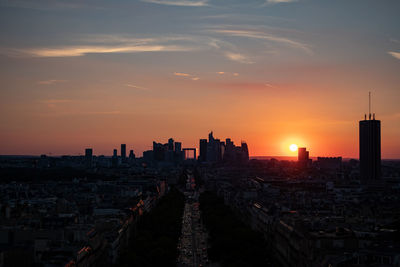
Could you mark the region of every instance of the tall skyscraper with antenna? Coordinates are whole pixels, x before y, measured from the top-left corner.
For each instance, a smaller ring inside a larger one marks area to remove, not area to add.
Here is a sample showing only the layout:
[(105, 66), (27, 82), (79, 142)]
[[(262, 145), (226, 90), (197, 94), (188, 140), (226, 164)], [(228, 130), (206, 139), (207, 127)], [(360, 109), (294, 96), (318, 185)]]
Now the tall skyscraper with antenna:
[(360, 169), (360, 176), (362, 180), (375, 180), (380, 178), (381, 174), (381, 125), (380, 121), (375, 119), (375, 114), (371, 114), (371, 93), (369, 93), (369, 109), (368, 120), (366, 113), (363, 120), (359, 121), (359, 147)]

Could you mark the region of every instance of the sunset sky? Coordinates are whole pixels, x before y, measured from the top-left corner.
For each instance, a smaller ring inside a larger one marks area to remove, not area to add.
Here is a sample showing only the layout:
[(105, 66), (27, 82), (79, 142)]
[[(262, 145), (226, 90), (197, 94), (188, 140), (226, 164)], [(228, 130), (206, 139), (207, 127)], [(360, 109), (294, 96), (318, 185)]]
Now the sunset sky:
[(199, 139), (205, 138), (212, 129), (215, 137), (223, 139), (229, 137), (238, 144), (243, 140), (248, 143), (251, 156), (272, 155), (297, 155), (288, 149), (291, 143), (307, 147), (311, 156), (331, 156), (358, 157), (358, 122), (368, 111), (368, 92), (373, 93), (372, 110), (382, 122), (382, 158), (400, 158), (400, 0), (129, 0), (0, 0), (0, 154), (58, 155), (67, 154), (83, 154), (86, 147), (92, 147), (96, 155), (110, 155), (123, 142), (139, 156), (152, 146), (152, 141), (165, 142), (170, 137), (182, 142), (184, 147), (198, 147)]

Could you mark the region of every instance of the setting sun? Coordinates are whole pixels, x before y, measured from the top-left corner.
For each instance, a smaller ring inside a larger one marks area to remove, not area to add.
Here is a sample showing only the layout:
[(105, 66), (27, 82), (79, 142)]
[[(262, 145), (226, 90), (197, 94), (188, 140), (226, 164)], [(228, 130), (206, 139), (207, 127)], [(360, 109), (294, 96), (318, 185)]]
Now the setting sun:
[(297, 151), (298, 147), (296, 144), (291, 144), (289, 147), (289, 149), (293, 152)]

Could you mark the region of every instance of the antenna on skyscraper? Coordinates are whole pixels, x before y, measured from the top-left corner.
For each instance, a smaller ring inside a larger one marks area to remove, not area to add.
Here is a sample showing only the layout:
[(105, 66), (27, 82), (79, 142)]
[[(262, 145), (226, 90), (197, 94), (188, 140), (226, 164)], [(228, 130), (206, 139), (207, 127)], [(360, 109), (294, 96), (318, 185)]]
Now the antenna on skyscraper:
[(369, 119), (371, 119), (371, 92), (369, 92)]

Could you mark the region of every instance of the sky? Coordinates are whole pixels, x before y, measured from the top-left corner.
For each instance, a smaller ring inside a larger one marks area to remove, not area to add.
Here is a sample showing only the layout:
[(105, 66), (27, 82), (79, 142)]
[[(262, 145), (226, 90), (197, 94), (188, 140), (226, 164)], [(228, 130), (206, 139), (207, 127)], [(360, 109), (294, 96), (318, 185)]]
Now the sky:
[(144, 150), (151, 149), (153, 140), (164, 143), (171, 137), (183, 143), (183, 147), (199, 147), (199, 138), (206, 138), (211, 130), (220, 139), (230, 138), (238, 145), (242, 140), (247, 142), (251, 156), (292, 156), (297, 153), (289, 150), (289, 144), (306, 146), (312, 156), (329, 156), (358, 157), (358, 123), (368, 111), (368, 91), (372, 93), (372, 111), (382, 123), (382, 158), (400, 158), (400, 0), (120, 0), (0, 0), (0, 154), (54, 155), (83, 154), (85, 148), (92, 147), (95, 155), (111, 155), (113, 149), (124, 143), (140, 157)]

